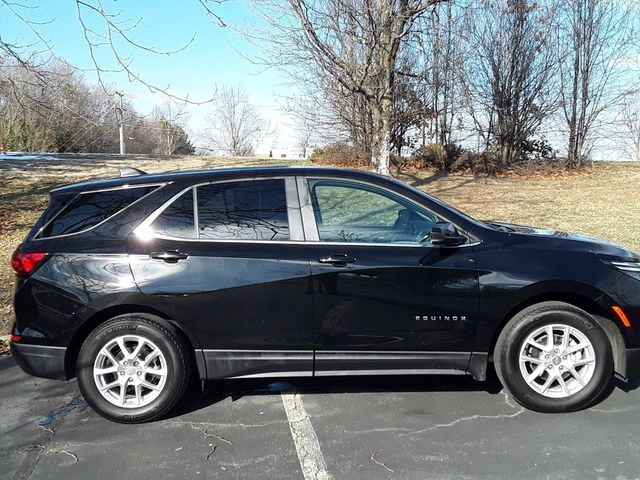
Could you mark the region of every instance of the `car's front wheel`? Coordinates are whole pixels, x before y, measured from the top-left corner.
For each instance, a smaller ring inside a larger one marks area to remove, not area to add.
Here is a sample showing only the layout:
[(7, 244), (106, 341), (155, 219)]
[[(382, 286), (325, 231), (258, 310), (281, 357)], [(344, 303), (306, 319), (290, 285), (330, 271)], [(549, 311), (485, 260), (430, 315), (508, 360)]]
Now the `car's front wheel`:
[(530, 409), (543, 412), (564, 412), (577, 410), (588, 407), (600, 397), (611, 380), (613, 365), (611, 346), (605, 333), (589, 314), (574, 306), (560, 302), (545, 302), (526, 308), (509, 321), (500, 334), (494, 352), (494, 361), (499, 379), (511, 395), (521, 404)]
[(153, 420), (167, 413), (179, 400), (187, 387), (190, 375), (190, 359), (184, 342), (172, 326), (143, 315), (124, 315), (110, 320), (96, 328), (83, 343), (78, 357), (77, 374), (80, 389), (87, 403), (99, 414), (112, 420), (125, 423), (138, 423)]

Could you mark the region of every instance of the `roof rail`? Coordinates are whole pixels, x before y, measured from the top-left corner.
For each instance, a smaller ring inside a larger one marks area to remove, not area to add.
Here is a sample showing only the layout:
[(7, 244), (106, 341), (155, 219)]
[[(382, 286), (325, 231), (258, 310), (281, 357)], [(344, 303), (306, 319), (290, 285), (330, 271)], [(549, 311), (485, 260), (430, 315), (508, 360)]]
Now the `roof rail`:
[(119, 168), (120, 173), (120, 177), (128, 177), (133, 176), (146, 175), (147, 173), (143, 171), (136, 168), (130, 167)]

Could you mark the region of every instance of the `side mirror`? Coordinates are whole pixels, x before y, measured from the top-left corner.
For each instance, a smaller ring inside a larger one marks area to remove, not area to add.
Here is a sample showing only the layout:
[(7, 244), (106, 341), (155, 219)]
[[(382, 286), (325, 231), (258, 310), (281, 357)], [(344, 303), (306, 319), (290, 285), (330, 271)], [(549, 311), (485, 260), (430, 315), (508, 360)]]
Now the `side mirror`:
[(459, 233), (457, 229), (452, 223), (446, 222), (438, 222), (433, 225), (431, 231), (430, 236), (432, 245), (437, 246), (459, 246), (467, 242), (467, 237)]

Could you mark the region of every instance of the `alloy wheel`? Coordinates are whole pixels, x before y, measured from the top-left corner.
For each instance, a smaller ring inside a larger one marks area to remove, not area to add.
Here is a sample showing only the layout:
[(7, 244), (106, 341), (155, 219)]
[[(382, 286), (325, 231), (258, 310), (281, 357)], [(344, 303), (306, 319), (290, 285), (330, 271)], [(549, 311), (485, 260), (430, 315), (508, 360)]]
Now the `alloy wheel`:
[(105, 345), (101, 349), (96, 357), (93, 368), (93, 378), (100, 394), (113, 405), (123, 408), (137, 408), (146, 406), (155, 400), (162, 392), (165, 386), (167, 378), (167, 362), (164, 355), (157, 345), (148, 339), (137, 335), (123, 335), (112, 339)]
[(593, 376), (596, 365), (595, 351), (589, 339), (579, 330), (568, 325), (560, 324), (550, 324), (536, 329), (528, 335), (521, 347), (519, 358), (520, 372), (528, 386), (541, 395), (551, 398), (565, 398), (575, 394), (585, 388)]

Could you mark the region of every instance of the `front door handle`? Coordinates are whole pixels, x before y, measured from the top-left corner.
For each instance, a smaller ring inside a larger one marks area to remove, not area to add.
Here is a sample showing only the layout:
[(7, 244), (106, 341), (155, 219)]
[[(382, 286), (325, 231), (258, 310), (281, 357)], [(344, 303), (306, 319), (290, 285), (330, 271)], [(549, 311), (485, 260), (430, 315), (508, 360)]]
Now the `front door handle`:
[(321, 257), (317, 260), (321, 263), (328, 263), (334, 266), (345, 266), (349, 263), (353, 263), (356, 262), (356, 258), (348, 256), (347, 254), (334, 254), (325, 257)]
[(163, 260), (168, 263), (175, 263), (180, 260), (186, 259), (189, 255), (176, 250), (169, 250), (171, 251), (155, 252), (150, 253), (150, 258)]

